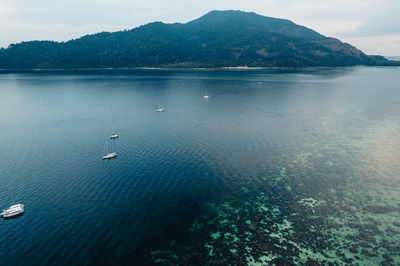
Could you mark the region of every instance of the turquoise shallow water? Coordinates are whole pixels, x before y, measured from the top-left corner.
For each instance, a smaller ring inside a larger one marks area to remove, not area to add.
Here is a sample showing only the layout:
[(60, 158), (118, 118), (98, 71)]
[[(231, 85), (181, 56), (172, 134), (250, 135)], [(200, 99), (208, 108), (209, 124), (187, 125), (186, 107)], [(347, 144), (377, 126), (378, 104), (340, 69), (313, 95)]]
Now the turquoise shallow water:
[[(249, 264), (372, 264), (400, 264), (400, 190), (398, 185), (400, 180), (400, 68), (343, 68), (296, 71), (148, 71), (85, 73), (0, 74), (0, 209), (18, 203), (25, 203), (27, 213), (15, 219), (0, 221), (0, 264), (168, 264)], [(108, 142), (110, 149), (118, 153), (117, 160), (101, 161), (104, 145), (113, 127), (120, 135), (120, 139)], [(155, 113), (158, 103), (167, 109), (164, 113)], [(207, 100), (201, 98), (205, 88), (211, 97)]]

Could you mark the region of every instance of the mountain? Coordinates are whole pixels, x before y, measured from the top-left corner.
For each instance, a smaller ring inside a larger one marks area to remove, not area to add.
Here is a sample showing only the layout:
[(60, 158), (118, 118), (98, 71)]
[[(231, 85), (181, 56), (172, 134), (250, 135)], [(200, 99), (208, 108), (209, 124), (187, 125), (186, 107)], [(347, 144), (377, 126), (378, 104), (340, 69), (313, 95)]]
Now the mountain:
[(145, 25), (129, 30), (110, 33), (104, 32), (86, 36), (65, 42), (41, 41), (33, 41), (14, 44), (5, 49), (0, 49), (0, 69), (64, 69), (109, 68), (158, 67), (234, 67), (238, 66), (259, 67), (295, 67), (344, 66), (365, 65), (370, 66), (393, 65), (400, 65), (399, 61), (391, 61), (379, 56), (369, 56), (356, 48), (337, 39), (324, 36), (308, 28), (296, 24), (288, 20), (267, 17), (248, 12), (228, 10), (230, 11), (212, 11), (197, 19), (184, 24), (180, 23), (168, 24), (156, 22)]

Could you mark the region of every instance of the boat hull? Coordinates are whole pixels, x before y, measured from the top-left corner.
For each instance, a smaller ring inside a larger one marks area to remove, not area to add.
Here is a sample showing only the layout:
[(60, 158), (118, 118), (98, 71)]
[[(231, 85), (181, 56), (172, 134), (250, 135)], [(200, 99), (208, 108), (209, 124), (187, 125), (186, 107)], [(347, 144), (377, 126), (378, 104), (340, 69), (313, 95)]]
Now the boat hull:
[(109, 154), (105, 156), (101, 157), (103, 158), (103, 160), (116, 158), (117, 156), (117, 154), (115, 153), (111, 154)]
[(24, 214), (26, 212), (18, 212), (20, 213), (15, 213), (3, 215), (2, 218), (5, 219), (10, 219), (18, 217)]

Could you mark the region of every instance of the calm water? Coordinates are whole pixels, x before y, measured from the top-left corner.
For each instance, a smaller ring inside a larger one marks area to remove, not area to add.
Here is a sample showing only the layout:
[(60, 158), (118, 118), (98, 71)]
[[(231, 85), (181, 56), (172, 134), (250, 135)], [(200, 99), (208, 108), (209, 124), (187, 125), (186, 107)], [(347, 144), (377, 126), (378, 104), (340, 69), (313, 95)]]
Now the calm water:
[[(128, 73), (56, 74), (0, 74), (0, 209), (18, 203), (25, 203), (27, 213), (15, 219), (0, 220), (0, 264), (64, 264), (68, 265), (129, 264), (283, 264), (327, 263), (342, 264), (400, 264), (400, 68), (350, 68), (285, 72), (263, 71), (143, 71)], [(106, 161), (101, 160), (104, 147), (113, 127), (121, 137), (108, 143), (110, 150), (118, 153), (117, 159)], [(167, 110), (163, 113), (154, 112), (159, 103)], [(202, 99), (205, 87), (210, 96), (208, 100)]]

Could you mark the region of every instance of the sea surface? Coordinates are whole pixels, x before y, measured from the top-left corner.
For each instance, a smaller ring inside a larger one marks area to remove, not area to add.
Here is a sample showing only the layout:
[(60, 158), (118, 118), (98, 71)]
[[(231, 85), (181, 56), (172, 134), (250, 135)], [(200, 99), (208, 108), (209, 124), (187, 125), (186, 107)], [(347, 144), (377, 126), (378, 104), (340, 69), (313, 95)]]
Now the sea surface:
[[(7, 265), (246, 265), (286, 264), (381, 265), (400, 265), (400, 67), (356, 67), (294, 71), (253, 70), (143, 71), (0, 74), (0, 209), (19, 203), (25, 204), (26, 214), (14, 219), (0, 220), (0, 265)], [(117, 159), (101, 160), (107, 142), (108, 151), (118, 153)], [(113, 141), (109, 139), (113, 129), (120, 137)], [(163, 113), (155, 112), (159, 104), (166, 109)], [(210, 99), (202, 99), (205, 88)]]

